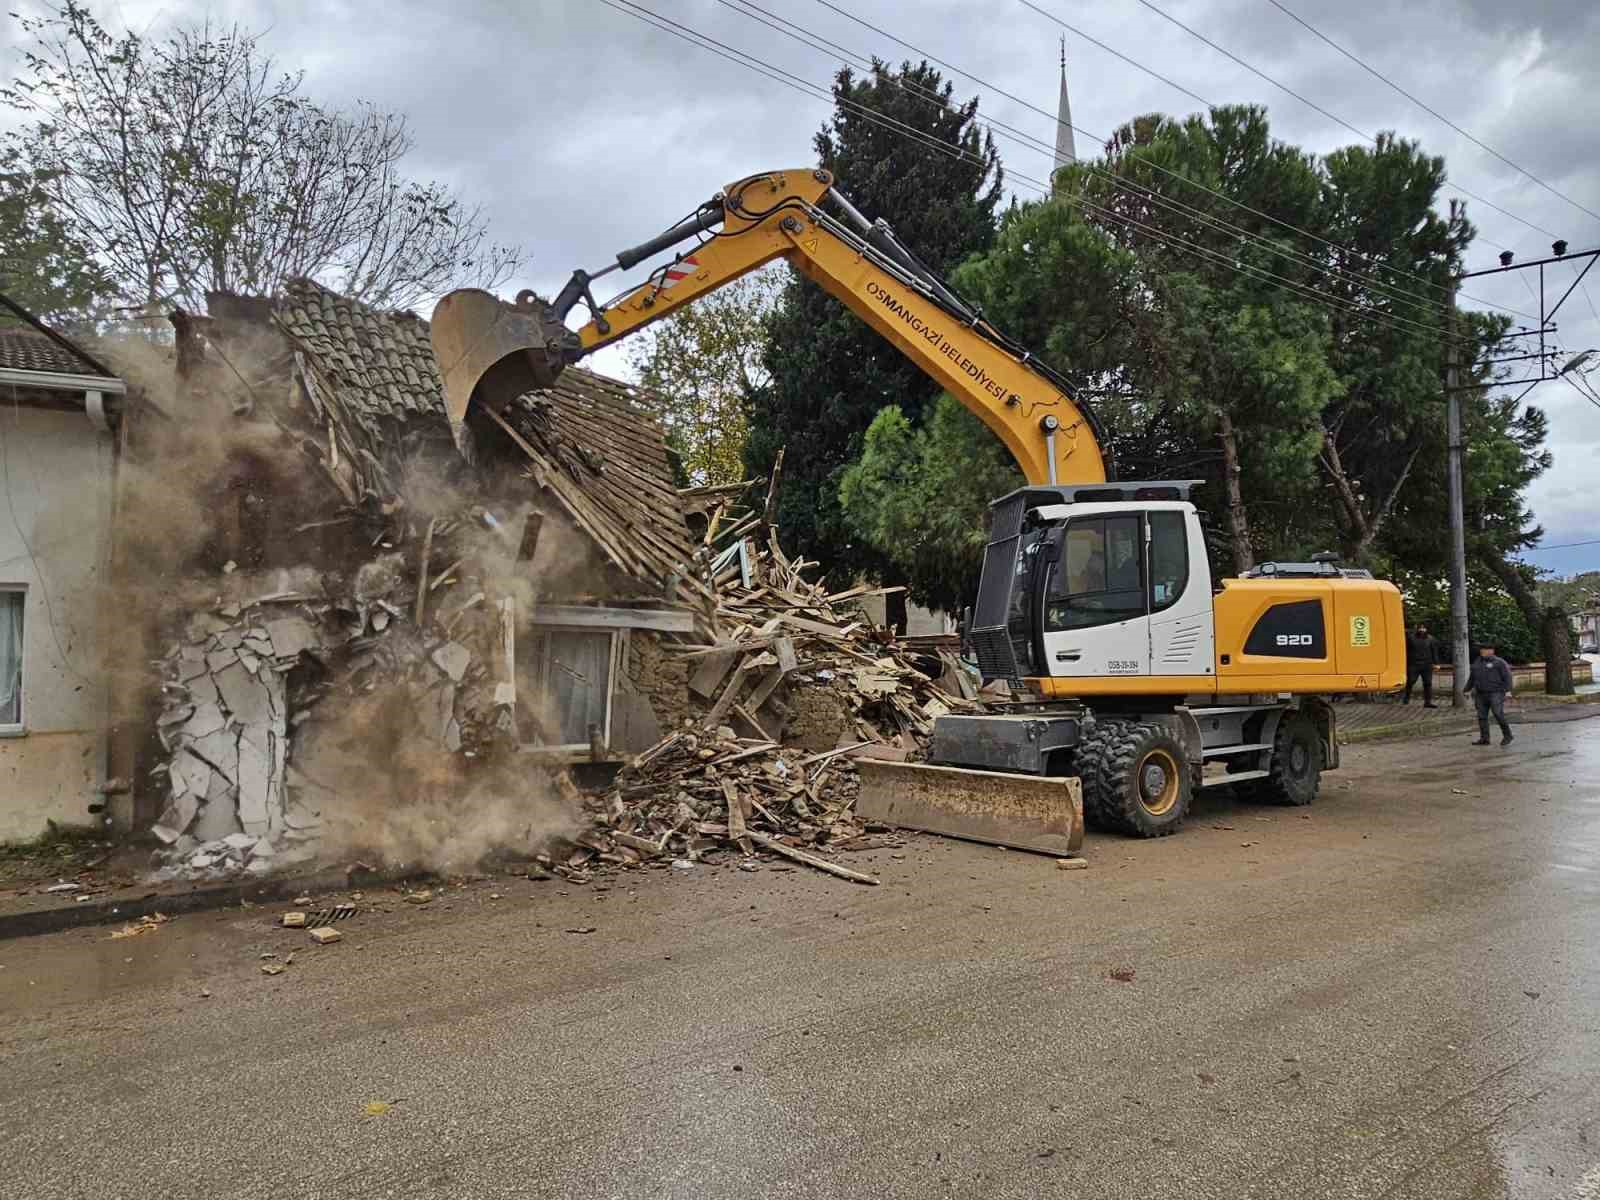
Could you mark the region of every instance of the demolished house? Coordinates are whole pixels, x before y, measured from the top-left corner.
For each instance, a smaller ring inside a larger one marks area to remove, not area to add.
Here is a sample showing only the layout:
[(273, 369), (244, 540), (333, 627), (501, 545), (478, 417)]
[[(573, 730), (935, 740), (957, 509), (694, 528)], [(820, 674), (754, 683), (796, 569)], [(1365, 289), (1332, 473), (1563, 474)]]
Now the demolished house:
[(543, 772), (553, 815), (571, 808), (557, 767), (575, 760), (613, 762), (651, 745), (687, 715), (686, 664), (664, 653), (663, 636), (704, 637), (711, 606), (679, 504), (661, 432), (639, 390), (578, 369), (567, 372), (553, 389), (519, 398), (496, 425), (471, 425), (466, 457), (453, 444), (425, 322), (410, 313), (383, 313), (303, 279), (272, 301), (215, 295), (208, 319), (180, 329), (178, 419), (223, 425), (197, 488), (205, 529), (187, 559), (174, 565), (191, 609), (163, 612), (156, 833), (172, 872), (265, 870), (346, 846), (403, 856), (460, 842), (459, 831), (420, 828), (415, 822), (475, 824), (478, 839), (527, 833), (485, 818), (482, 780), (494, 780), (503, 807), (521, 809), (526, 779)]
[[(431, 867), (470, 867), (488, 851), (512, 847), (578, 879), (596, 862), (623, 865), (763, 850), (811, 861), (814, 851), (860, 847), (854, 755), (916, 758), (936, 715), (973, 706), (973, 685), (949, 657), (913, 655), (861, 612), (861, 602), (897, 589), (853, 588), (834, 594), (803, 576), (817, 566), (785, 557), (770, 519), (774, 502), (740, 487), (676, 490), (651, 396), (578, 368), (493, 415), (474, 411), (453, 435), (425, 322), (410, 313), (381, 312), (301, 279), (272, 301), (215, 295), (206, 320), (180, 319), (173, 410), (150, 419), (142, 483), (129, 500), (133, 520), (188, 492), (186, 537), (168, 520), (123, 568), (154, 591), (160, 697), (143, 798), (163, 877), (211, 877), (344, 856)], [(598, 791), (581, 796), (570, 775), (578, 763), (609, 764)]]

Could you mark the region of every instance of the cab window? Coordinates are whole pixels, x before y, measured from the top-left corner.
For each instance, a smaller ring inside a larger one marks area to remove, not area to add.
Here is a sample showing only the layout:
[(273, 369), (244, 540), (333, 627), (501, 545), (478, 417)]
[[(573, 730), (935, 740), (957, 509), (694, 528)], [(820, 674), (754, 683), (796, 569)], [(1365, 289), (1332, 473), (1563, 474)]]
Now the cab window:
[(1185, 516), (1182, 512), (1150, 512), (1148, 516), (1150, 528), (1150, 612), (1155, 613), (1170, 607), (1181, 597), (1187, 582), (1189, 565)]
[(1137, 515), (1079, 518), (1068, 523), (1062, 538), (1059, 556), (1052, 569), (1045, 611), (1045, 631), (1071, 630), (1117, 622), (1145, 615), (1146, 608), (1140, 519)]

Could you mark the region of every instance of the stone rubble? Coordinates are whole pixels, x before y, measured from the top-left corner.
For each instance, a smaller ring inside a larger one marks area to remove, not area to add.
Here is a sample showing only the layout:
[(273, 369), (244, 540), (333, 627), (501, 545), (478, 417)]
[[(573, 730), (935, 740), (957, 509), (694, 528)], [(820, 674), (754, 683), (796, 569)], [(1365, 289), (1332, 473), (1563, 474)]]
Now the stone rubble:
[[(418, 583), (400, 555), (387, 554), (360, 567), (347, 594), (313, 574), (283, 575), (271, 593), (241, 602), (224, 602), (192, 616), (184, 635), (161, 662), (164, 708), (156, 729), (168, 757), (153, 773), (165, 776), (170, 799), (152, 831), (164, 845), (153, 858), (157, 880), (214, 879), (266, 873), (316, 859), (327, 806), (338, 797), (295, 770), (295, 750), (324, 718), (323, 699), (336, 692), (345, 700), (383, 688), (399, 689), (420, 717), (420, 725), (443, 753), (472, 757), (512, 729), (510, 698), (497, 691), (506, 669), (492, 657), (501, 642), (500, 613), (481, 605), (464, 605), (449, 633), (416, 629), (408, 611)], [(328, 708), (334, 721), (345, 715), (336, 703)], [(444, 545), (451, 527), (435, 537)]]

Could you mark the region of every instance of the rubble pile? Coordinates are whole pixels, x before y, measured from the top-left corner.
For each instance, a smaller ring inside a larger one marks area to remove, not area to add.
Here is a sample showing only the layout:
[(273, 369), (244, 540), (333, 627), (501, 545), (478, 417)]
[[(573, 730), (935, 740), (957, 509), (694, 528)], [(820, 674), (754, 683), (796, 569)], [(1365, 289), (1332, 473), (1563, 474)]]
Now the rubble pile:
[[(514, 727), (514, 689), (507, 689), (508, 665), (497, 661), (506, 613), (491, 606), (458, 560), (435, 577), (408, 567), (401, 553), (385, 553), (363, 565), (349, 583), (308, 570), (278, 572), (270, 591), (197, 611), (161, 663), (164, 709), (156, 728), (168, 758), (153, 773), (166, 776), (170, 799), (152, 831), (166, 846), (156, 854), (159, 877), (217, 878), (243, 871), (257, 875), (316, 857), (328, 806), (339, 801), (336, 789), (296, 768), (292, 751), (314, 737), (324, 712), (331, 723), (349, 722), (351, 701), (364, 696), (398, 700), (408, 711), (409, 722), (439, 751), (474, 758)], [(433, 546), (449, 553), (451, 533), (466, 525), (460, 520), (434, 529)], [(261, 579), (230, 576), (223, 583), (234, 594), (262, 585)], [(330, 695), (339, 702), (319, 708)]]
[[(787, 560), (769, 526), (762, 541), (743, 535), (712, 559), (709, 572), (718, 585), (720, 638), (711, 646), (683, 649), (693, 666), (688, 686), (705, 711), (624, 766), (610, 791), (591, 805), (595, 828), (582, 844), (605, 861), (630, 863), (669, 854), (687, 859), (728, 844), (750, 855), (759, 847), (847, 876), (851, 873), (805, 854), (802, 848), (855, 849), (865, 830), (852, 814), (859, 783), (855, 755), (909, 759), (920, 756), (937, 715), (978, 710), (973, 684), (950, 657), (916, 655), (896, 643), (892, 631), (874, 626), (852, 608), (852, 602), (896, 589), (855, 588), (833, 594), (802, 577), (810, 563)], [(706, 541), (715, 537), (715, 516)]]

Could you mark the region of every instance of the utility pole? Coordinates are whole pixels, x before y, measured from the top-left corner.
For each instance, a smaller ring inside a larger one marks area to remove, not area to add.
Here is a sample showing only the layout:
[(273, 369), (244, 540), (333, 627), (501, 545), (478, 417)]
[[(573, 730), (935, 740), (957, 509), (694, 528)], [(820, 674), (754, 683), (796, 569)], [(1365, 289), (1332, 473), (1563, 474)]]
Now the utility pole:
[(1452, 707), (1463, 707), (1469, 659), (1462, 463), (1463, 453), (1457, 344), (1455, 339), (1456, 279), (1452, 274), (1448, 287), (1444, 315), (1445, 386), (1447, 413), (1449, 519), (1451, 536), (1451, 562), (1450, 585), (1453, 676), (1452, 683)]

